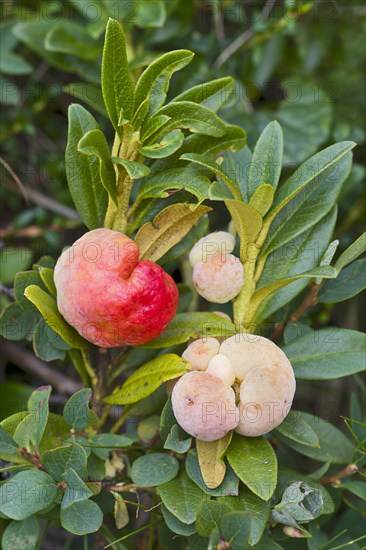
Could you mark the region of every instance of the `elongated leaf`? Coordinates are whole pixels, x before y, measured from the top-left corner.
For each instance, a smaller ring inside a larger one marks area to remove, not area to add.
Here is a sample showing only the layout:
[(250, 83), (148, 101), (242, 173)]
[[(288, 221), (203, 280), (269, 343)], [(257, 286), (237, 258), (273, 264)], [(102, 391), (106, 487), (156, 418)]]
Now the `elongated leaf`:
[(60, 335), (63, 340), (72, 347), (82, 349), (88, 347), (88, 343), (77, 333), (75, 329), (66, 323), (66, 322), (58, 311), (56, 301), (49, 295), (36, 285), (32, 285), (26, 288), (25, 293), (26, 297), (35, 305), (42, 315), (47, 323), (56, 333)]
[(185, 190), (193, 194), (201, 202), (208, 197), (208, 191), (211, 184), (210, 179), (194, 166), (190, 166), (185, 168), (174, 168), (157, 173), (146, 179), (142, 183), (139, 195), (139, 200), (150, 198), (159, 198), (169, 196), (169, 191), (174, 190)]
[(171, 102), (182, 101), (188, 101), (202, 104), (216, 112), (232, 95), (234, 90), (234, 80), (230, 77), (225, 77), (210, 81), (210, 82), (199, 84), (183, 92), (174, 98)]
[(72, 395), (65, 405), (63, 411), (63, 416), (66, 422), (75, 429), (78, 430), (85, 428), (89, 422), (89, 403), (91, 398), (92, 392), (91, 388), (86, 388), (79, 391)]
[(83, 26), (72, 21), (68, 21), (59, 23), (52, 27), (46, 35), (44, 44), (47, 50), (62, 53), (73, 55), (80, 58), (88, 61), (99, 57), (101, 53), (101, 48), (99, 43), (92, 38)]
[(231, 441), (232, 433), (230, 431), (227, 435), (220, 439), (210, 442), (197, 440), (196, 444), (198, 460), (204, 482), (209, 489), (215, 489), (221, 484), (225, 476), (226, 470), (226, 466), (224, 462), (223, 457)]
[(276, 281), (267, 287), (262, 287), (254, 292), (251, 301), (251, 307), (254, 313), (256, 311), (265, 299), (278, 290), (292, 283), (301, 278), (313, 278), (317, 277), (326, 278), (333, 278), (337, 277), (337, 273), (336, 269), (330, 266), (321, 266), (297, 275), (292, 276), (282, 280)]
[(239, 509), (245, 509), (245, 511), (249, 513), (250, 519), (250, 544), (253, 545), (257, 544), (261, 539), (269, 517), (271, 505), (270, 501), (264, 501), (247, 488), (246, 487), (240, 492), (239, 503)]
[(270, 218), (273, 219), (265, 244), (261, 252), (262, 256), (282, 246), (298, 235), (310, 228), (328, 212), (334, 204), (344, 181), (348, 175), (351, 167), (352, 159), (350, 152), (355, 144), (349, 141), (333, 145), (313, 156), (297, 169), (289, 179), (281, 188), (277, 194)]
[(302, 413), (298, 411), (291, 410), (285, 419), (276, 429), (281, 434), (304, 445), (307, 445), (311, 447), (319, 447), (319, 439), (316, 433), (304, 419)]
[(163, 115), (156, 115), (146, 121), (143, 126), (141, 130), (141, 140), (143, 143), (146, 141), (166, 123), (170, 120), (170, 117)]
[(262, 216), (251, 206), (243, 202), (240, 202), (236, 200), (226, 200), (225, 204), (231, 215), (240, 240), (240, 259), (244, 262), (248, 259), (250, 262), (251, 246), (256, 240), (262, 227)]
[(2, 426), (0, 426), (0, 451), (1, 455), (7, 455), (18, 452), (18, 445), (14, 440)]
[(211, 171), (221, 179), (230, 190), (234, 198), (239, 201), (243, 200), (239, 189), (235, 183), (231, 180), (229, 176), (222, 171), (217, 163), (211, 160), (209, 156), (195, 154), (189, 153), (191, 154), (183, 154), (180, 159), (189, 161), (197, 164), (204, 167)]
[(143, 164), (138, 162), (127, 160), (117, 157), (112, 157), (112, 161), (116, 164), (119, 164), (124, 167), (131, 179), (136, 180), (134, 179), (139, 179), (146, 176), (150, 173), (150, 168)]
[(358, 294), (366, 289), (366, 258), (357, 260), (344, 268), (335, 280), (328, 281), (325, 286), (323, 286), (318, 294), (318, 301), (321, 303), (336, 303), (344, 301)]
[(160, 337), (145, 344), (143, 347), (148, 348), (160, 348), (187, 342), (190, 338), (195, 339), (201, 338), (209, 336), (215, 337), (228, 335), (232, 335), (236, 333), (235, 325), (230, 321), (212, 313), (205, 312), (196, 312), (192, 313), (181, 313), (176, 315), (166, 330)]
[(199, 206), (194, 209), (194, 205), (184, 204), (177, 204), (168, 207), (163, 210), (155, 217), (153, 221), (143, 225), (136, 236), (135, 241), (139, 247), (140, 251), (140, 259), (145, 259), (156, 262), (169, 250), (180, 241), (188, 233), (201, 217), (209, 212), (210, 208), (203, 206)]
[[(215, 483), (214, 478), (211, 477), (211, 482), (205, 483), (197, 455), (197, 449), (193, 449), (187, 455), (185, 465), (187, 473), (192, 480), (207, 494), (213, 496), (218, 496), (222, 497), (229, 496), (237, 496), (239, 493), (239, 479), (232, 469), (228, 464), (226, 467), (226, 471), (222, 480), (221, 483), (214, 488), (208, 488)], [(217, 467), (217, 473), (221, 473)]]
[(151, 145), (142, 147), (139, 150), (140, 153), (146, 157), (155, 159), (156, 158), (163, 158), (171, 155), (180, 148), (184, 140), (184, 134), (179, 130), (174, 130), (166, 135), (159, 143), (155, 143)]
[(194, 55), (190, 50), (176, 50), (162, 55), (150, 64), (147, 69), (143, 72), (136, 85), (134, 96), (134, 113), (143, 101), (149, 96), (149, 116), (153, 114), (164, 104), (171, 77), (174, 72), (183, 68), (190, 63)]
[(283, 152), (283, 136), (281, 127), (277, 121), (273, 121), (264, 129), (259, 138), (254, 149), (249, 170), (248, 181), (248, 189), (250, 198), (261, 184), (270, 184), (275, 191), (278, 184), (282, 168)]
[(99, 113), (107, 117), (107, 113), (105, 107), (101, 88), (99, 84), (88, 83), (82, 82), (73, 82), (63, 87), (62, 90), (68, 94), (82, 101)]
[(363, 371), (365, 367), (365, 363), (364, 359), (366, 339), (363, 333), (348, 329), (328, 328), (305, 335), (295, 342), (288, 344), (284, 347), (284, 351), (294, 367), (295, 374), (298, 379), (330, 380), (357, 373)]
[(349, 440), (341, 431), (331, 424), (315, 415), (303, 412), (302, 414), (303, 418), (310, 426), (318, 436), (320, 446), (315, 448), (297, 442), (282, 435), (277, 432), (277, 437), (289, 447), (303, 455), (314, 459), (320, 462), (326, 462), (330, 461), (333, 464), (346, 464), (351, 462), (354, 450), (352, 443)]
[(335, 264), (336, 270), (340, 271), (363, 253), (366, 251), (366, 231), (340, 255)]
[(210, 109), (202, 105), (187, 101), (183, 101), (181, 102), (171, 103), (161, 108), (158, 112), (159, 115), (166, 115), (172, 118), (163, 128), (165, 133), (176, 128), (187, 128), (193, 133), (202, 134), (217, 137), (222, 137), (225, 133), (225, 125), (221, 119)]
[(54, 281), (54, 270), (50, 268), (40, 266), (38, 269), (38, 272), (44, 284), (48, 291), (54, 296), (56, 296), (57, 292)]
[(263, 500), (267, 501), (272, 495), (276, 487), (277, 479), (277, 461), (276, 456), (270, 444), (265, 438), (261, 437), (251, 438), (234, 434), (226, 455), (230, 465), (241, 480), (249, 489)]
[(274, 196), (274, 188), (268, 184), (264, 184), (259, 186), (253, 194), (249, 202), (249, 205), (256, 209), (260, 214), (264, 217), (270, 208), (273, 202)]
[[(196, 518), (198, 508), (205, 496), (199, 487), (194, 483), (190, 479), (184, 471), (183, 471), (178, 477), (169, 482), (159, 486), (157, 490), (166, 508), (183, 523), (190, 524), (194, 522)], [(180, 498), (176, 498), (178, 494)]]
[(121, 26), (117, 20), (109, 19), (107, 27), (103, 52), (101, 81), (102, 83), (102, 91), (105, 104), (109, 117), (116, 131), (117, 131), (121, 113), (126, 120), (130, 119), (132, 115), (134, 88), (129, 71), (126, 50), (125, 38)]
[[(336, 220), (337, 210), (336, 205), (328, 214), (309, 231), (302, 234), (292, 240), (280, 249), (278, 249), (268, 256), (263, 272), (257, 287), (268, 286), (275, 281), (288, 278), (300, 273), (305, 272), (314, 268), (319, 264), (333, 233)], [(311, 280), (307, 278), (301, 278), (276, 291), (263, 301), (256, 314), (255, 321), (263, 320), (274, 312), (288, 303), (306, 287)]]
[(108, 195), (101, 182), (99, 168), (99, 160), (95, 157), (87, 157), (78, 151), (78, 145), (81, 138), (90, 131), (98, 128), (96, 121), (84, 108), (79, 105), (71, 105), (68, 112), (69, 121), (68, 136), (68, 140), (65, 155), (65, 162), (67, 179), (71, 195), (81, 219), (89, 229), (92, 229), (103, 226), (104, 219), (108, 201)]
[(49, 414), (49, 401), (51, 393), (51, 386), (42, 386), (33, 391), (28, 400), (27, 408), (29, 412), (35, 415), (36, 425), (36, 429), (33, 438), (32, 438), (37, 449), (44, 434), (48, 420)]
[(98, 129), (95, 129), (90, 131), (82, 137), (78, 144), (78, 151), (83, 154), (89, 156), (95, 156), (98, 158), (100, 166), (100, 178), (104, 187), (116, 205), (117, 205), (117, 199), (116, 176), (111, 157), (107, 141), (102, 131)]
[(174, 354), (167, 354), (156, 358), (136, 370), (126, 381), (121, 388), (116, 390), (113, 394), (104, 399), (105, 402), (115, 404), (126, 404), (135, 403), (146, 397), (155, 391), (162, 384), (167, 381), (180, 376), (190, 369), (190, 364), (180, 357)]

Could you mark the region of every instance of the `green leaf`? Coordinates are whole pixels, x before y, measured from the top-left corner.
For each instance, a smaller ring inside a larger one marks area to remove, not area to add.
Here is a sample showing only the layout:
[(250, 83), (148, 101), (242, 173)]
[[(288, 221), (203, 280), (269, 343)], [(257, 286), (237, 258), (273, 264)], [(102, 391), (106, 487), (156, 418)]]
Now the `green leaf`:
[(52, 479), (47, 473), (34, 469), (18, 473), (9, 480), (0, 486), (0, 512), (11, 519), (18, 520), (22, 520), (49, 507), (56, 499), (58, 491), (57, 486)]
[(235, 200), (226, 200), (225, 204), (230, 213), (240, 240), (240, 259), (244, 262), (250, 258), (251, 246), (256, 240), (262, 227), (262, 216), (251, 206), (243, 202)]
[(48, 291), (54, 296), (56, 296), (57, 292), (54, 281), (54, 269), (41, 266), (38, 267), (38, 272), (40, 276), (40, 277)]
[(62, 88), (62, 91), (82, 101), (99, 113), (107, 117), (107, 113), (105, 109), (101, 88), (99, 84), (95, 84), (88, 82), (74, 82), (69, 84), (68, 84)]
[(319, 439), (316, 433), (304, 419), (302, 413), (298, 411), (291, 410), (285, 419), (276, 429), (278, 432), (286, 437), (304, 445), (312, 447), (319, 447)]
[(61, 523), (63, 528), (71, 533), (81, 536), (98, 531), (103, 521), (103, 513), (97, 504), (90, 500), (83, 500), (72, 504), (66, 508), (62, 509), (60, 515)]
[(343, 482), (339, 485), (335, 485), (334, 488), (342, 490), (346, 490), (350, 492), (354, 495), (365, 501), (366, 501), (366, 483), (363, 481), (345, 481), (347, 482)]
[(28, 407), (28, 412), (35, 415), (36, 425), (36, 430), (34, 436), (32, 439), (37, 449), (38, 448), (44, 434), (48, 420), (49, 416), (49, 401), (52, 389), (50, 385), (40, 387), (33, 391), (28, 400), (27, 409)]
[(323, 508), (321, 514), (330, 514), (334, 513), (335, 507), (333, 500), (326, 488), (321, 484), (319, 482), (315, 481), (308, 476), (302, 473), (301, 474), (297, 471), (288, 468), (280, 467), (278, 477), (278, 484), (276, 490), (275, 499), (279, 501), (283, 492), (291, 483), (299, 481), (299, 477), (304, 482), (310, 487), (321, 492), (322, 496), (323, 504)]
[(88, 425), (89, 421), (89, 403), (92, 395), (92, 391), (90, 388), (86, 388), (79, 391), (72, 395), (65, 405), (63, 411), (63, 416), (66, 422), (76, 430), (79, 430), (84, 428)]
[(318, 153), (309, 159), (295, 171), (289, 179), (281, 187), (276, 197), (270, 216), (272, 221), (267, 238), (261, 252), (262, 256), (282, 246), (298, 235), (307, 230), (322, 218), (334, 205), (342, 185), (349, 173), (352, 161), (352, 156), (350, 152), (355, 145), (354, 142), (346, 141), (331, 146)]
[(201, 217), (209, 212), (210, 208), (203, 206), (199, 206), (195, 207), (189, 204), (174, 204), (162, 210), (154, 219), (154, 220), (143, 225), (134, 239), (140, 250), (140, 259), (148, 260), (156, 262), (169, 250), (175, 245), (181, 241), (184, 236), (188, 233)]
[(16, 429), (14, 433), (14, 439), (20, 448), (24, 448), (29, 451), (34, 450), (30, 443), (35, 441), (38, 425), (38, 420), (35, 414), (27, 414), (20, 422)]
[(133, 373), (129, 377), (125, 382), (120, 389), (115, 390), (112, 394), (104, 399), (105, 402), (115, 404), (126, 404), (135, 403), (148, 396), (165, 382), (182, 375), (190, 369), (190, 364), (180, 357), (174, 354), (166, 354), (156, 358), (142, 366)]
[(223, 437), (215, 441), (202, 441), (197, 439), (196, 444), (197, 452), (197, 456), (203, 480), (206, 485), (209, 489), (215, 489), (223, 482), (226, 471), (226, 465), (224, 462), (223, 458), (228, 447), (231, 441), (232, 432), (230, 432)]
[(187, 101), (201, 104), (209, 108), (215, 112), (219, 110), (222, 105), (229, 99), (230, 99), (234, 91), (234, 80), (230, 77), (226, 77), (199, 84), (186, 90), (174, 98), (171, 102), (183, 101)]
[(144, 487), (149, 487), (161, 485), (170, 481), (177, 476), (179, 469), (179, 464), (176, 458), (164, 453), (151, 453), (140, 457), (133, 462), (131, 470), (131, 479), (137, 486)]
[(217, 163), (211, 160), (211, 158), (207, 156), (189, 153), (181, 155), (180, 159), (189, 161), (199, 165), (211, 171), (221, 179), (225, 184), (231, 192), (233, 197), (238, 201), (242, 201), (241, 193), (234, 181), (231, 180), (229, 176), (222, 171)]
[(178, 150), (181, 146), (184, 140), (184, 133), (180, 130), (175, 130), (164, 136), (164, 138), (160, 141), (148, 146), (140, 147), (139, 151), (143, 156), (154, 159), (167, 157), (171, 155)]
[(132, 180), (140, 179), (146, 176), (150, 173), (150, 168), (142, 163), (123, 159), (118, 157), (112, 157), (113, 163), (118, 164), (124, 167), (126, 171)]
[(36, 516), (31, 516), (21, 521), (11, 521), (4, 530), (2, 538), (2, 546), (3, 550), (36, 550), (37, 541), (39, 536), (39, 523)]
[(61, 476), (63, 481), (67, 484), (62, 500), (61, 505), (61, 509), (64, 509), (70, 506), (76, 502), (80, 502), (86, 500), (93, 495), (93, 494), (85, 484), (73, 468), (68, 468)]
[(118, 492), (111, 491), (111, 494), (115, 497), (114, 509), (114, 513), (115, 521), (117, 529), (123, 529), (129, 522), (129, 515), (127, 506), (122, 496)]
[(78, 212), (82, 220), (89, 229), (93, 229), (103, 226), (108, 200), (108, 195), (101, 182), (98, 157), (87, 157), (78, 151), (78, 145), (83, 136), (92, 130), (98, 129), (97, 123), (90, 113), (79, 105), (73, 104), (69, 107), (68, 116), (69, 120), (68, 139), (65, 155), (65, 161), (67, 180), (72, 198)]
[(261, 216), (265, 216), (272, 205), (274, 198), (274, 189), (271, 185), (267, 184), (262, 184), (264, 185), (259, 185), (251, 197), (249, 205), (259, 212)]
[(38, 271), (32, 270), (18, 273), (15, 277), (14, 284), (14, 294), (17, 302), (19, 303), (23, 310), (30, 310), (36, 312), (37, 310), (33, 304), (26, 298), (24, 293), (26, 288), (31, 285), (36, 285), (45, 290), (47, 289), (42, 280)]
[[(318, 266), (321, 259), (326, 249), (333, 232), (336, 220), (337, 210), (336, 205), (327, 215), (310, 230), (303, 233), (292, 240), (282, 249), (278, 249), (268, 256), (262, 275), (258, 283), (258, 288), (272, 284), (274, 281), (288, 278), (299, 273), (305, 272)], [(264, 319), (283, 306), (288, 303), (308, 285), (310, 280), (306, 278), (301, 278), (276, 291), (263, 301), (256, 314), (255, 321), (257, 322)]]
[(117, 20), (109, 19), (107, 26), (103, 51), (101, 80), (103, 97), (110, 120), (116, 131), (119, 131), (119, 123), (121, 112), (126, 120), (130, 120), (132, 115), (134, 87), (131, 78), (128, 66), (125, 38), (121, 26)]
[(189, 524), (193, 523), (196, 519), (198, 507), (204, 499), (204, 493), (198, 488), (196, 484), (192, 482), (183, 470), (178, 477), (158, 487), (157, 491), (161, 498), (163, 503), (170, 512), (181, 521), (184, 523)]
[(316, 448), (301, 444), (290, 439), (277, 432), (277, 437), (289, 447), (294, 450), (303, 455), (314, 459), (320, 462), (326, 462), (331, 461), (332, 464), (344, 464), (352, 462), (353, 450), (353, 446), (347, 437), (337, 428), (328, 422), (318, 417), (308, 413), (302, 412), (303, 418), (310, 426), (317, 435), (319, 440), (320, 446)]
[(59, 359), (65, 359), (66, 351), (70, 349), (69, 345), (65, 343), (63, 339), (47, 324), (43, 318), (41, 318), (36, 327), (33, 338), (33, 348), (36, 355), (38, 357), (45, 361), (51, 361)]
[(194, 54), (187, 50), (176, 50), (162, 55), (150, 64), (140, 77), (136, 85), (134, 96), (134, 105), (133, 112), (136, 113), (138, 106), (148, 97), (149, 99), (149, 115), (150, 117), (164, 104), (169, 87), (170, 79), (174, 72), (183, 68), (192, 61)]
[(349, 299), (366, 289), (366, 258), (355, 261), (343, 269), (336, 279), (327, 282), (320, 290), (317, 296), (319, 303), (338, 303)]
[(31, 310), (25, 311), (18, 302), (12, 302), (2, 312), (0, 318), (0, 335), (9, 340), (14, 341), (18, 341), (26, 338), (33, 330), (37, 322), (37, 317)]
[(42, 454), (42, 463), (52, 477), (57, 481), (63, 481), (63, 475), (70, 467), (76, 472), (78, 476), (85, 480), (86, 476), (86, 470), (87, 456), (83, 448), (77, 444), (73, 444), (46, 451)]
[(249, 169), (252, 155), (248, 147), (243, 143), (241, 150), (234, 152), (231, 150), (224, 152), (224, 160), (221, 166), (223, 170), (227, 173), (240, 189), (245, 202), (249, 202), (248, 177)]
[(190, 449), (192, 442), (192, 437), (186, 437), (186, 434), (178, 424), (174, 424), (171, 429), (165, 441), (164, 448), (168, 450), (172, 450), (180, 454), (184, 454)]
[(6, 51), (1, 53), (0, 60), (0, 69), (1, 73), (9, 75), (25, 75), (31, 73), (33, 69), (32, 65), (19, 55), (13, 52)]
[(356, 259), (363, 253), (366, 251), (366, 231), (344, 251), (337, 260), (335, 264), (335, 268), (340, 271), (346, 266)]
[(176, 517), (162, 504), (162, 511), (163, 517), (168, 528), (175, 533), (179, 535), (188, 536), (192, 535), (196, 530), (195, 524), (188, 525), (182, 522)]
[(266, 298), (278, 290), (302, 278), (309, 278), (311, 279), (316, 277), (327, 278), (333, 278), (337, 277), (337, 273), (336, 269), (330, 266), (319, 266), (308, 271), (280, 280), (274, 282), (270, 285), (261, 287), (255, 291), (251, 299), (251, 309), (255, 312)]
[(242, 550), (249, 547), (250, 528), (250, 517), (247, 512), (235, 511), (223, 515), (220, 521), (221, 532), (223, 539), (229, 543), (232, 550)]
[(187, 101), (170, 103), (161, 108), (158, 112), (159, 115), (167, 115), (172, 119), (163, 127), (164, 133), (176, 128), (188, 128), (190, 132), (217, 137), (222, 137), (225, 133), (225, 123), (210, 109), (202, 105)]
[(286, 345), (283, 350), (289, 359), (294, 369), (295, 375), (297, 379), (320, 380), (325, 380), (334, 379), (364, 371), (365, 338), (363, 333), (347, 329), (331, 328), (327, 328), (303, 336), (294, 342)]
[(289, 525), (297, 529), (303, 530), (298, 524), (306, 523), (318, 517), (321, 513), (323, 506), (323, 499), (321, 491), (308, 486), (304, 481), (297, 481), (288, 486), (285, 490), (282, 496), (281, 502), (275, 505), (271, 512), (271, 520), (275, 523), (280, 523), (285, 525)]
[(22, 247), (20, 248), (7, 246), (0, 249), (0, 282), (4, 284), (12, 284), (17, 273), (26, 269), (30, 264), (32, 257), (31, 251)]
[(63, 340), (72, 347), (82, 349), (88, 347), (88, 343), (79, 335), (75, 329), (66, 323), (66, 322), (58, 311), (56, 301), (49, 295), (36, 285), (31, 285), (25, 289), (25, 296), (35, 305), (42, 315), (47, 323), (56, 333), (60, 335)]
[(7, 455), (18, 452), (18, 446), (16, 442), (14, 440), (0, 424), (0, 451), (1, 455)]
[(107, 460), (108, 457), (111, 451), (115, 450), (119, 450), (129, 446), (133, 443), (134, 439), (129, 436), (125, 434), (121, 435), (117, 434), (110, 434), (100, 434), (96, 435), (89, 441), (90, 447), (93, 453), (97, 456), (103, 460)]
[(276, 487), (277, 479), (277, 461), (276, 456), (270, 444), (265, 438), (261, 437), (251, 438), (234, 434), (226, 455), (229, 463), (242, 482), (254, 493), (262, 499), (267, 501), (272, 495)]
[(192, 166), (182, 168), (175, 168), (156, 173), (143, 181), (140, 189), (139, 200), (150, 198), (168, 197), (171, 190), (185, 190), (197, 197), (200, 203), (208, 197), (208, 191), (212, 181), (200, 170)]
[(44, 44), (47, 50), (62, 53), (73, 55), (87, 61), (95, 59), (99, 57), (101, 53), (101, 48), (99, 43), (92, 38), (83, 26), (73, 22), (74, 21), (67, 21), (67, 23), (59, 23), (52, 27), (46, 35)]
[(107, 141), (103, 132), (99, 129), (93, 129), (86, 133), (80, 140), (78, 144), (78, 151), (83, 154), (88, 156), (97, 157), (99, 161), (100, 178), (103, 186), (106, 190), (116, 205), (118, 204), (117, 197), (116, 176)]
[(276, 189), (279, 181), (282, 167), (283, 153), (283, 136), (281, 127), (276, 120), (267, 125), (261, 134), (255, 146), (252, 157), (248, 177), (248, 189), (250, 198), (262, 184), (268, 184), (272, 186), (274, 191)]
[(229, 505), (223, 502), (213, 501), (206, 502), (202, 502), (198, 508), (196, 524), (197, 532), (202, 536), (208, 536), (211, 534), (212, 530), (219, 527), (220, 521), (223, 516), (230, 511)]
[(144, 347), (153, 349), (166, 347), (186, 342), (190, 339), (196, 339), (206, 337), (204, 336), (221, 337), (227, 335), (234, 335), (236, 332), (234, 324), (230, 321), (212, 313), (204, 312), (195, 312), (191, 313), (181, 313), (176, 315), (166, 330), (160, 337), (145, 344)]
[(156, 132), (163, 126), (164, 126), (166, 122), (172, 118), (165, 115), (155, 115), (147, 120), (142, 127), (141, 132), (141, 141), (142, 143), (146, 141)]
[(202, 472), (202, 468), (198, 462), (197, 449), (191, 449), (187, 455), (185, 465), (187, 474), (203, 491), (205, 493), (212, 496), (218, 496), (222, 497), (229, 496), (237, 496), (239, 492), (239, 479), (230, 467), (229, 465), (225, 469), (224, 475), (219, 484), (217, 486), (215, 481), (210, 483), (210, 479), (206, 482), (203, 477)]
[(250, 520), (250, 538), (249, 536), (250, 545), (254, 545), (260, 541), (266, 527), (270, 512), (271, 505), (269, 501), (264, 501), (254, 494), (248, 488), (244, 487), (240, 492), (239, 503), (239, 510), (244, 509), (249, 514)]

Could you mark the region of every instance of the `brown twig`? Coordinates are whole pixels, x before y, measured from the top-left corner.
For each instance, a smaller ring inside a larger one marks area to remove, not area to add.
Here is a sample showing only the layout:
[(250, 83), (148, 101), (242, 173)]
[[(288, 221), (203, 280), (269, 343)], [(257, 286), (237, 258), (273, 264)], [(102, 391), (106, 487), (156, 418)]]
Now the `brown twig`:
[(359, 471), (359, 469), (356, 464), (350, 464), (345, 467), (345, 468), (334, 474), (329, 476), (323, 476), (319, 481), (324, 484), (339, 484), (341, 479), (353, 475)]
[(71, 379), (50, 367), (27, 350), (10, 342), (1, 341), (1, 346), (3, 355), (16, 364), (20, 368), (26, 372), (30, 373), (37, 376), (52, 385), (58, 392), (70, 395), (76, 392), (82, 388), (82, 385), (78, 382)]
[(14, 290), (5, 286), (1, 283), (0, 284), (0, 294), (1, 294), (11, 299), (12, 300), (14, 300)]

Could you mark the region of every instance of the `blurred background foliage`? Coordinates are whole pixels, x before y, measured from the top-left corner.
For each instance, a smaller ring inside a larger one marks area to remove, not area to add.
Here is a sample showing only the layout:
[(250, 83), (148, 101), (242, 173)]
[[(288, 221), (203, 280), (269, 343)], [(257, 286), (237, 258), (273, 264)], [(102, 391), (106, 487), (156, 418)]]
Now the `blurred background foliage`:
[[(216, 78), (229, 75), (235, 78), (235, 92), (229, 96), (220, 114), (227, 122), (241, 125), (247, 132), (250, 149), (269, 120), (277, 119), (282, 125), (285, 142), (285, 176), (309, 156), (336, 141), (350, 139), (357, 142), (354, 165), (341, 193), (335, 237), (340, 239), (339, 253), (358, 237), (363, 230), (365, 203), (365, 83), (364, 79), (366, 8), (363, 1), (229, 0), (112, 0), (14, 1), (6, 0), (1, 4), (2, 20), (0, 31), (0, 99), (2, 110), (0, 125), (0, 197), (3, 205), (0, 232), (1, 289), (0, 304), (2, 308), (10, 301), (15, 273), (28, 267), (41, 256), (47, 254), (57, 257), (64, 246), (82, 234), (83, 230), (73, 206), (66, 182), (64, 157), (67, 135), (67, 108), (74, 100), (91, 108), (103, 131), (112, 135), (104, 110), (99, 83), (103, 38), (106, 22), (109, 16), (121, 21), (127, 37), (130, 66), (137, 78), (145, 66), (159, 54), (172, 49), (187, 48), (196, 53), (190, 68), (173, 76), (170, 93), (174, 96), (191, 86)], [(362, 395), (363, 383), (359, 380), (359, 387), (350, 379), (327, 383), (327, 388), (315, 382), (300, 397), (307, 408), (340, 425), (339, 413), (352, 416), (349, 406), (349, 393), (355, 389)], [(364, 305), (359, 296), (340, 304), (321, 303), (311, 311), (313, 326), (320, 327), (329, 323), (347, 328), (361, 329)], [(16, 411), (8, 410), (12, 403), (24, 402), (38, 380), (12, 367), (3, 391), (7, 404), (1, 412), (3, 418)], [(211, 230), (222, 228), (229, 220), (219, 208), (211, 218)], [(352, 524), (352, 508), (341, 519), (346, 524)], [(355, 522), (354, 537), (359, 530)], [(314, 401), (320, 406), (315, 412)]]

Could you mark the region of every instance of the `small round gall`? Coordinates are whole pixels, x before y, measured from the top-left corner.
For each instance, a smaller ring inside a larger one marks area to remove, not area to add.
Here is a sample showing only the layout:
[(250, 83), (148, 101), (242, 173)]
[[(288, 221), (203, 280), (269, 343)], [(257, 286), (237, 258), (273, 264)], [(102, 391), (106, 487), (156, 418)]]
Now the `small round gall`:
[(238, 425), (238, 409), (235, 403), (235, 394), (232, 388), (225, 383), (221, 379), (206, 372), (192, 371), (182, 376), (174, 387), (172, 394), (172, 407), (178, 423), (187, 433), (203, 441), (214, 441), (223, 437)]
[(222, 231), (218, 231), (209, 234), (199, 240), (190, 251), (189, 258), (192, 268), (199, 262), (206, 262), (209, 257), (218, 254), (227, 254), (232, 252), (235, 246), (235, 238), (230, 233)]
[(217, 303), (226, 303), (235, 298), (240, 292), (244, 284), (244, 269), (242, 263), (234, 255), (218, 253), (208, 257), (207, 260), (196, 263), (193, 269), (193, 283), (197, 293), (210, 302)]
[(234, 370), (231, 365), (230, 360), (226, 356), (221, 354), (216, 354), (210, 361), (208, 365), (207, 372), (221, 379), (226, 384), (230, 386), (234, 385), (235, 379), (235, 374)]
[(216, 355), (219, 351), (220, 346), (220, 342), (216, 338), (210, 337), (205, 338), (196, 340), (191, 343), (182, 354), (182, 358), (188, 361), (191, 365), (193, 370), (205, 371), (207, 369), (210, 359)]

